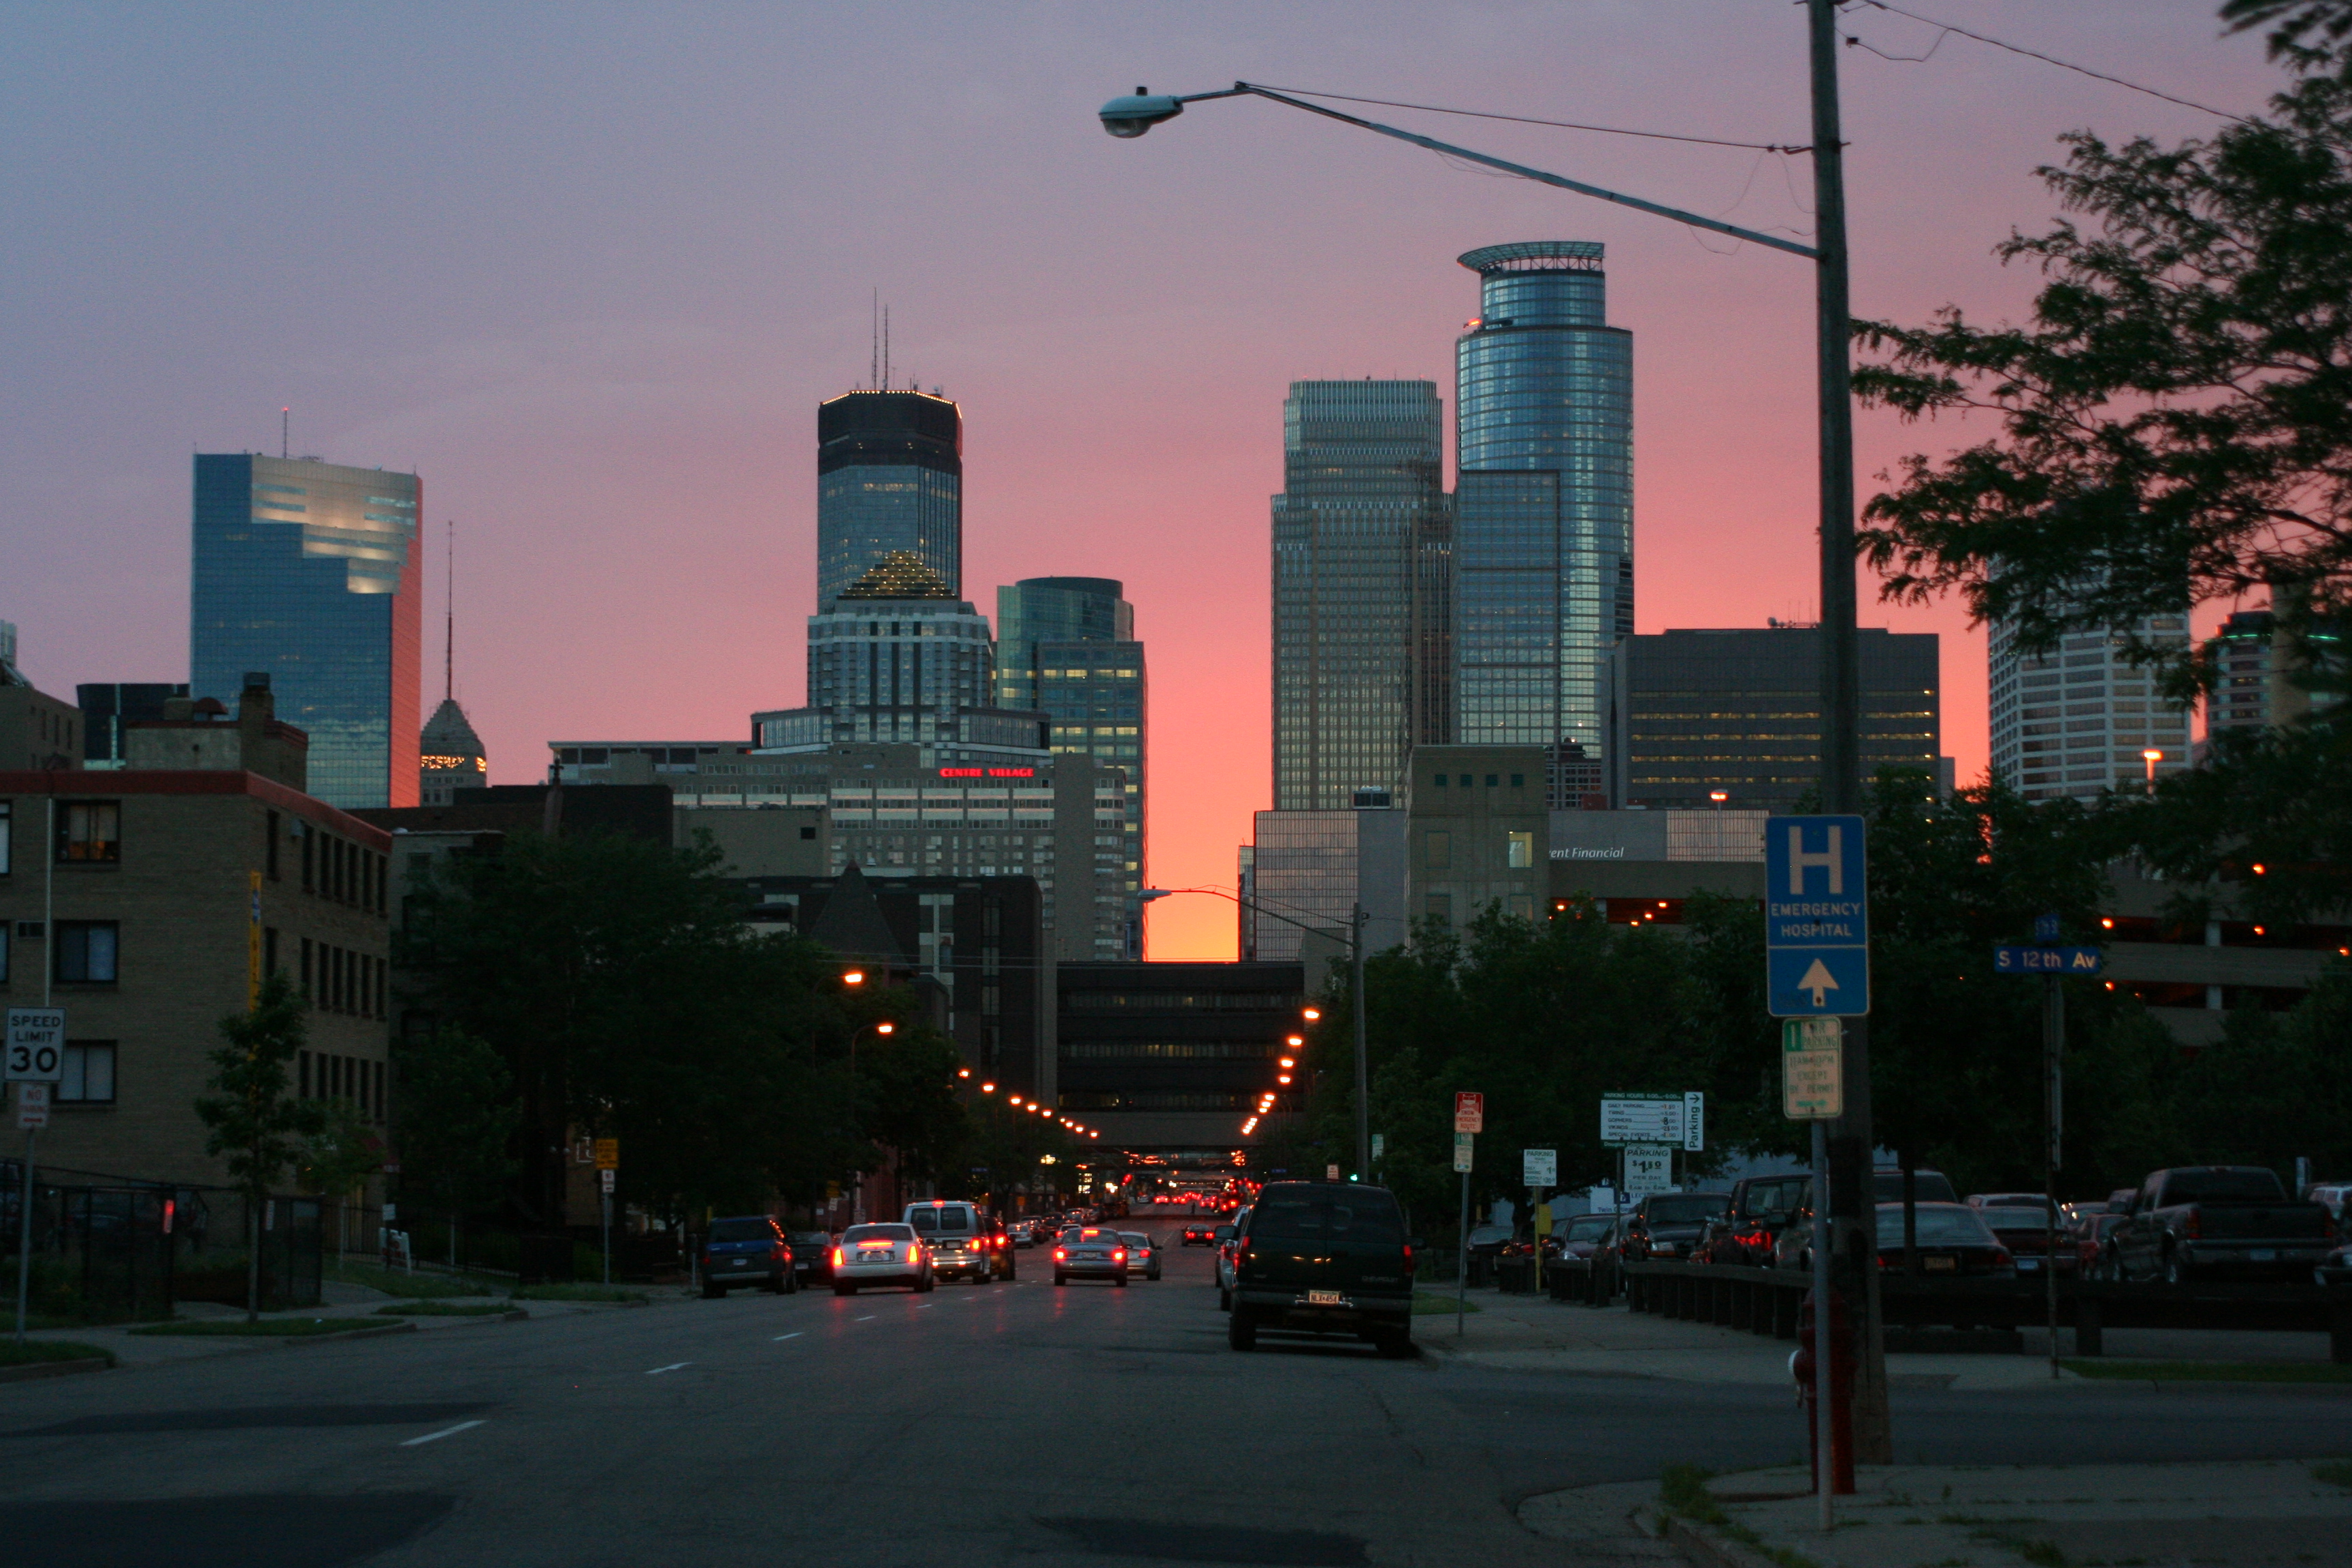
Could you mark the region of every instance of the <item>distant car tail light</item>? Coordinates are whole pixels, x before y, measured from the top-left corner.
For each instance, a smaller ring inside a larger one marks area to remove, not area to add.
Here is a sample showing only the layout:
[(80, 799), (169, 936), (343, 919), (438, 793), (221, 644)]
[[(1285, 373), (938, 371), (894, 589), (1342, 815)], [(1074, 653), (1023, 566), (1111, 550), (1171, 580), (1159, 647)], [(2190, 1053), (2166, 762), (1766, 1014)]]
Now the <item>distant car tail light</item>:
[(1066, 1250), (1061, 1247), (1055, 1247), (1054, 1257), (1056, 1261), (1066, 1261)]
[(1126, 1260), (1128, 1254), (1126, 1248), (1113, 1248), (1112, 1260), (1116, 1262), (1122, 1262)]
[(1409, 1278), (1414, 1274), (1416, 1266), (1412, 1247), (1408, 1243), (1403, 1249), (1404, 1271)]
[(844, 1262), (844, 1248), (836, 1247), (832, 1249), (831, 1263), (836, 1267), (842, 1266)]

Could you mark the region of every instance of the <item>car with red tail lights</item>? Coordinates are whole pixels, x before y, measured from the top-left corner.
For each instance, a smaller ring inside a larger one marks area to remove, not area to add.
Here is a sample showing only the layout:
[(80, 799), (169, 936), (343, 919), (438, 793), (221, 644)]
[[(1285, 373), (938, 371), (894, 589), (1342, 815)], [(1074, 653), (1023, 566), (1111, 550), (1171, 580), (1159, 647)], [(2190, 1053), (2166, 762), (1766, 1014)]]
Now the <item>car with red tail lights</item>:
[(1086, 1225), (1066, 1229), (1055, 1242), (1052, 1255), (1055, 1284), (1059, 1288), (1074, 1279), (1108, 1279), (1121, 1289), (1129, 1284), (1130, 1264), (1129, 1246), (1120, 1232), (1107, 1226)]

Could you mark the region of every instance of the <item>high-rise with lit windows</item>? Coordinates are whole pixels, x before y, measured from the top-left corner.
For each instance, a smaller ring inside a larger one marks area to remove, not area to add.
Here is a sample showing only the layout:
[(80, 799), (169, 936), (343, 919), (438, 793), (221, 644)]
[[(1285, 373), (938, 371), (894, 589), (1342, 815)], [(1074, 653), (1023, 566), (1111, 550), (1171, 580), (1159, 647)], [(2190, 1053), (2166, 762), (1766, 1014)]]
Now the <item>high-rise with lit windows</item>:
[(961, 418), (958, 405), (940, 395), (911, 390), (856, 389), (826, 401), (818, 408), (818, 603), (821, 610), (860, 581), (883, 558), (897, 552), (911, 554), (956, 596), (961, 595)]
[(418, 804), (422, 584), (417, 533), (422, 482), (413, 474), (243, 453), (197, 455), (194, 461), (190, 694), (234, 701), (250, 672), (268, 674), (278, 718), (302, 730), (308, 737), (310, 794), (346, 810)]
[(1607, 764), (1606, 661), (1616, 640), (1633, 634), (1631, 332), (1606, 323), (1601, 244), (1559, 240), (1488, 246), (1458, 258), (1481, 279), (1481, 311), (1457, 341), (1457, 470), (1452, 529), (1454, 740), (1465, 745), (1538, 745), (1547, 749), (1547, 795), (1554, 809), (1584, 804), (1601, 790)]
[(1446, 507), (1442, 483), (1442, 406), (1432, 381), (1368, 380), (1293, 382), (1284, 406), (1285, 490), (1272, 499), (1274, 801), (1276, 811), (1347, 811), (1360, 790), (1390, 790), (1402, 778), (1412, 746), (1447, 740)]
[(2151, 616), (2116, 633), (2069, 634), (2044, 655), (2021, 654), (2011, 625), (1995, 622), (1989, 634), (1990, 759), (1993, 773), (2032, 800), (2070, 797), (2089, 799), (2110, 788), (2127, 793), (2145, 788), (2151, 771), (2159, 779), (2191, 764), (2187, 710), (2164, 700), (2146, 667), (2133, 665), (2122, 656), (2128, 634), (2147, 643), (2186, 649), (2189, 636), (2185, 615)]

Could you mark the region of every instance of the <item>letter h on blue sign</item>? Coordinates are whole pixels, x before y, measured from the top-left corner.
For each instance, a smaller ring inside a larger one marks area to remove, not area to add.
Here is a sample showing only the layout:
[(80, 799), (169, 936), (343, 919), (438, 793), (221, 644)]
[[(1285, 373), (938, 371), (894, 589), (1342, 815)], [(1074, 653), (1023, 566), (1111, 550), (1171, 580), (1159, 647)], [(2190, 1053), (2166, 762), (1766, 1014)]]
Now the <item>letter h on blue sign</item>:
[(1821, 891), (1830, 895), (1844, 895), (1843, 826), (1832, 822), (1825, 826), (1826, 847), (1820, 853), (1808, 853), (1803, 847), (1804, 832), (1802, 826), (1792, 824), (1788, 826), (1790, 897), (1802, 897), (1808, 892), (1806, 872), (1818, 868), (1825, 872), (1826, 886)]

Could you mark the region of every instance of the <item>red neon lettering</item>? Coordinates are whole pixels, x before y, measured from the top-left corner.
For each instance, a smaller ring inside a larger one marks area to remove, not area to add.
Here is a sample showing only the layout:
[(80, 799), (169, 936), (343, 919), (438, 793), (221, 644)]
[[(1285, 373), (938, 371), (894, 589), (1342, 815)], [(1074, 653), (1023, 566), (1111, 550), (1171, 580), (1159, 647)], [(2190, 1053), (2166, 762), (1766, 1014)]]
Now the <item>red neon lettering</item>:
[(1026, 778), (1034, 776), (1034, 769), (991, 768), (987, 771), (990, 777)]
[(982, 770), (978, 768), (940, 768), (938, 773), (942, 777), (982, 777)]

